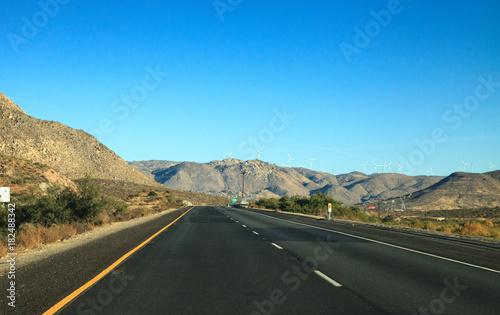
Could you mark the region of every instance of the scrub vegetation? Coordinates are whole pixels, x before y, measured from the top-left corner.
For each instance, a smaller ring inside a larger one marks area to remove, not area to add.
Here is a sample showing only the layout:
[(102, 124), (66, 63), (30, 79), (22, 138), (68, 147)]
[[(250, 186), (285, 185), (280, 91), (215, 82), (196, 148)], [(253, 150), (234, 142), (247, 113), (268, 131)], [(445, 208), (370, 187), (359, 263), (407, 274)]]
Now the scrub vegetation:
[(328, 203), (332, 203), (332, 217), (335, 219), (342, 219), (361, 222), (376, 223), (393, 226), (399, 226), (427, 230), (431, 230), (468, 236), (478, 236), (497, 239), (500, 239), (500, 208), (491, 208), (451, 210), (394, 212), (383, 211), (380, 220), (376, 212), (369, 211), (365, 211), (358, 207), (354, 206), (346, 206), (326, 195), (319, 193), (308, 197), (296, 196), (290, 197), (286, 195), (280, 198), (262, 198), (255, 202), (255, 206), (271, 210), (296, 213), (319, 216), (326, 218), (328, 217), (327, 209)]

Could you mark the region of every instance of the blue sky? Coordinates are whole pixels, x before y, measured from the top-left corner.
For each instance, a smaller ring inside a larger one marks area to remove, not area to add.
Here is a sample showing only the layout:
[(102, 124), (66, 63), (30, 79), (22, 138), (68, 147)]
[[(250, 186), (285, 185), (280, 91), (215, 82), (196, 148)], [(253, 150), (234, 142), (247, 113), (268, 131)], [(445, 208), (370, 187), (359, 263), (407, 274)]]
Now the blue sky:
[(287, 152), (293, 157), (291, 166), (308, 165), (307, 157), (315, 158), (312, 168), (338, 174), (362, 169), (361, 164), (367, 163), (366, 172), (372, 173), (376, 164), (391, 163), (391, 171), (398, 171), (398, 163), (406, 167), (401, 171), (409, 175), (426, 174), (432, 168), (434, 175), (448, 175), (462, 166), (461, 160), (474, 163), (476, 172), (489, 171), (489, 161), (500, 166), (500, 27), (498, 21), (500, 6), (498, 1), (340, 1), (211, 1), (101, 1), (41, 0), (2, 2), (0, 13), (0, 90), (35, 118), (57, 121), (92, 134), (127, 161), (156, 159), (203, 162), (225, 158), (224, 152), (233, 152), (232, 157), (246, 160), (256, 158), (255, 148), (263, 152), (261, 159), (280, 165), (287, 162)]

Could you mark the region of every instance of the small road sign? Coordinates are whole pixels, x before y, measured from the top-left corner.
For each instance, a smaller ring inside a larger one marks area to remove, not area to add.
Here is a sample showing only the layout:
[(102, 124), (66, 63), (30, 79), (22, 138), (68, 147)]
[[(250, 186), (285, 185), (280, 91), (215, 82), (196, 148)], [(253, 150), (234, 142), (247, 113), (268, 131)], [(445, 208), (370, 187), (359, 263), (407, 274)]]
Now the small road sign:
[(8, 187), (0, 187), (0, 203), (9, 203), (10, 201), (10, 188)]

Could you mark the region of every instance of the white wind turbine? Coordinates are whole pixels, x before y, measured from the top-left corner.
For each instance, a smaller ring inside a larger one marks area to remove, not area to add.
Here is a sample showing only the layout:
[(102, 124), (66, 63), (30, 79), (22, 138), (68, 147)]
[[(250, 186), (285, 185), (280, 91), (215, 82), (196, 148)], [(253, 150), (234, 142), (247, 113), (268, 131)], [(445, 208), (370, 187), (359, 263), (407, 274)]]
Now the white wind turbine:
[(232, 154), (234, 154), (232, 152), (230, 153), (225, 153), (228, 159), (230, 159)]
[(374, 166), (374, 170), (375, 168), (374, 172), (377, 173), (377, 167), (385, 167), (385, 163), (384, 165), (378, 165), (374, 162), (373, 161)]
[(292, 158), (289, 154), (290, 153), (286, 153), (288, 154), (288, 160), (287, 159), (288, 163), (288, 167), (292, 166), (290, 164), (291, 160), (294, 160), (294, 158)]
[(367, 163), (363, 163), (365, 164), (360, 164), (362, 167), (363, 173), (365, 173), (365, 171)]
[(307, 157), (307, 158), (310, 162), (310, 169), (312, 169), (312, 162), (316, 160), (317, 159), (312, 159)]
[(300, 163), (297, 164), (302, 168), (306, 168), (304, 167), (306, 166)]
[(433, 175), (432, 166), (429, 171), (426, 172), (430, 174), (428, 175), (431, 176)]
[(472, 161), (471, 166), (471, 171), (473, 174), (474, 170), (474, 164)]
[[(387, 171), (391, 171), (391, 163), (393, 162), (389, 162), (386, 167), (387, 169)], [(384, 165), (385, 167), (385, 162)]]
[(398, 163), (398, 173), (402, 174), (401, 173), (401, 169), (402, 169), (405, 167), (403, 166)]
[(497, 166), (493, 164), (489, 161), (489, 166), (490, 164), (489, 169), (489, 171), (492, 171), (493, 167)]
[(462, 161), (461, 161), (463, 165), (463, 167), (461, 171), (464, 172), (466, 172), (466, 166), (470, 164), (471, 163), (466, 163)]
[(258, 156), (258, 158), (256, 159), (260, 160), (260, 157), (262, 153), (265, 153), (263, 152), (262, 152), (256, 149)]

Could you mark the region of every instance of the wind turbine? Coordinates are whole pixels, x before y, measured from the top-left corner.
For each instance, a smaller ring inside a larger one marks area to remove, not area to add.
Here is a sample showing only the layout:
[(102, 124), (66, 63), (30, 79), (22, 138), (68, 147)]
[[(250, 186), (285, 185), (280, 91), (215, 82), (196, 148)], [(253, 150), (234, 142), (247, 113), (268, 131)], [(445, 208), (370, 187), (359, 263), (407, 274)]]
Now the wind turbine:
[(493, 165), (490, 161), (489, 163), (490, 164), (489, 171), (492, 171), (493, 167), (497, 165)]
[(474, 164), (472, 161), (471, 166), (471, 171), (473, 174), (474, 170)]
[(429, 171), (426, 172), (430, 174), (428, 175), (431, 176), (433, 175), (432, 166)]
[(398, 171), (401, 175), (401, 169), (402, 169), (405, 167), (403, 166), (398, 163)]
[(365, 170), (367, 163), (363, 164), (359, 164), (362, 166), (363, 172), (364, 174), (365, 172)]
[(310, 169), (312, 169), (312, 162), (316, 160), (317, 159), (312, 159), (307, 157), (307, 158), (310, 162)]
[[(386, 167), (387, 167), (387, 171), (390, 171), (391, 169), (391, 163), (393, 162), (389, 162)], [(384, 165), (385, 167), (385, 162)]]
[(374, 162), (373, 161), (375, 169), (375, 173), (377, 173), (377, 167), (384, 167), (385, 169), (385, 164), (383, 165), (378, 165)]
[(295, 159), (293, 158), (289, 155), (289, 153), (287, 153), (288, 155), (288, 167), (290, 167), (290, 161)]
[(462, 161), (461, 161), (463, 165), (462, 172), (466, 172), (466, 166), (471, 163), (466, 163)]
[(231, 153), (227, 154), (229, 153), (224, 153), (226, 154), (228, 159), (230, 159), (232, 154), (233, 154), (232, 151)]
[(256, 159), (260, 160), (260, 157), (262, 153), (265, 153), (263, 152), (262, 152), (256, 149), (258, 156), (258, 158)]
[(301, 168), (305, 168), (305, 165), (304, 165), (300, 163), (298, 163)]

